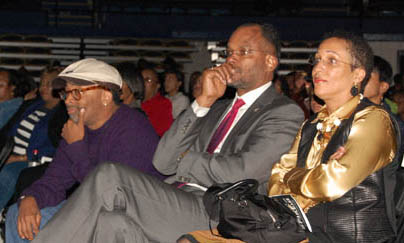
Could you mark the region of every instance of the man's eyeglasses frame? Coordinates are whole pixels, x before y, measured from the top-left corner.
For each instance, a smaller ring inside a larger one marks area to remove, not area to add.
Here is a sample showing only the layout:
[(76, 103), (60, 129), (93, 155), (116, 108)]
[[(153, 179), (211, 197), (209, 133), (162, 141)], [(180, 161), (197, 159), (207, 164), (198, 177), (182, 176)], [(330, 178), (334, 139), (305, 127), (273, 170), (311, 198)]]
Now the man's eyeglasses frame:
[(59, 92), (59, 95), (62, 100), (66, 100), (69, 94), (71, 94), (73, 99), (77, 101), (79, 101), (81, 98), (83, 93), (87, 91), (98, 89), (110, 90), (106, 87), (98, 85), (97, 85), (96, 86), (92, 86), (84, 88), (74, 89), (66, 91), (67, 90), (63, 90)]

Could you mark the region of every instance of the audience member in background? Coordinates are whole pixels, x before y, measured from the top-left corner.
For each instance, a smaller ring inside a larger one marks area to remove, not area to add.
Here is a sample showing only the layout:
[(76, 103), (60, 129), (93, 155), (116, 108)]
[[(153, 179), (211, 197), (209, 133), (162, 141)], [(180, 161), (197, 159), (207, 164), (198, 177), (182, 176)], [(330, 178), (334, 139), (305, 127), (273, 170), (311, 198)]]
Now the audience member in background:
[(390, 87), (390, 88), (387, 93), (388, 98), (393, 99), (393, 94), (398, 92), (402, 90), (403, 90), (403, 75), (399, 73), (398, 73), (394, 75), (393, 79), (393, 83)]
[(374, 67), (367, 85), (364, 92), (364, 96), (374, 103), (380, 105), (384, 106), (385, 109), (391, 110), (389, 105), (384, 102), (384, 95), (389, 89), (392, 84), (392, 69), (390, 64), (384, 59), (378, 56), (374, 56)]
[(173, 121), (172, 110), (172, 106), (171, 101), (160, 94), (160, 89), (161, 85), (159, 80), (158, 75), (155, 70), (151, 68), (148, 68), (141, 71), (141, 74), (144, 80), (145, 90), (144, 99), (141, 105), (142, 110), (145, 112), (155, 130), (160, 137), (169, 129)]
[(39, 96), (39, 94), (38, 92), (39, 88), (37, 84), (33, 78), (32, 77), (28, 70), (27, 71), (23, 65), (16, 73), (20, 80), (22, 80), (22, 82), (26, 84), (29, 90), (24, 96), (24, 100), (26, 101), (29, 100), (33, 100)]
[(398, 93), (402, 90), (403, 90), (403, 84), (402, 75), (398, 73), (399, 74), (394, 75), (393, 82), (390, 86), (389, 90), (386, 92), (385, 97), (386, 99), (383, 101), (386, 103), (390, 106), (391, 111), (393, 114), (397, 114), (397, 103), (395, 100), (395, 99), (394, 95)]
[(192, 102), (200, 95), (202, 91), (201, 82), (201, 77), (202, 73), (199, 71), (195, 71), (190, 75), (189, 84), (189, 93), (188, 91), (189, 96), (189, 100)]
[(171, 101), (172, 107), (172, 113), (173, 119), (176, 119), (180, 113), (188, 108), (190, 104), (188, 97), (184, 95), (183, 90), (184, 92), (183, 86), (184, 88), (184, 77), (183, 73), (177, 70), (170, 70), (165, 72), (164, 77), (164, 84), (165, 92), (167, 92), (166, 98), (167, 98)]
[(283, 94), (284, 96), (284, 93), (282, 89), (282, 76), (275, 74), (274, 77), (273, 84), (275, 88), (275, 89), (279, 94)]
[(275, 75), (275, 77), (273, 83), (274, 86), (276, 90), (279, 94), (282, 94), (288, 97), (289, 97), (289, 87), (287, 83), (284, 78), (285, 78), (284, 76), (280, 75)]
[(13, 116), (4, 128), (9, 128), (9, 130), (1, 130), (14, 138), (14, 146), (11, 154), (8, 158), (4, 167), (0, 172), (0, 210), (4, 207), (13, 195), (16, 182), (21, 171), (29, 166), (27, 162), (32, 161), (38, 162), (46, 159), (51, 160), (61, 137), (60, 136), (61, 129), (67, 118), (66, 110), (63, 104), (57, 96), (57, 98), (52, 95), (51, 81), (59, 74), (58, 70), (45, 70), (41, 76), (39, 91), (41, 98), (33, 100), (26, 108), (21, 107), (19, 111)]
[[(397, 108), (397, 116), (395, 116), (399, 119), (397, 119), (401, 126), (400, 125), (401, 133), (401, 137), (403, 137), (404, 135), (404, 91), (401, 91), (396, 93)], [(402, 147), (404, 147), (404, 144), (402, 144)]]
[[(400, 91), (396, 93), (397, 110), (396, 119), (399, 125), (401, 134), (401, 138), (403, 142), (404, 132), (404, 91)], [(402, 141), (401, 145), (401, 155), (403, 155), (404, 149), (404, 144)]]
[(23, 102), (25, 94), (29, 92), (29, 88), (19, 79), (15, 70), (0, 69), (0, 130), (15, 113)]
[[(388, 91), (390, 87), (393, 83), (392, 78), (392, 68), (390, 64), (384, 59), (379, 56), (374, 56), (374, 65), (372, 73), (367, 85), (366, 86), (364, 92), (364, 96), (368, 98), (372, 102), (383, 107), (390, 112), (397, 115), (393, 117), (395, 117), (397, 121), (401, 131), (404, 131), (404, 124), (399, 121), (398, 106), (399, 101), (396, 103), (388, 99), (385, 95)], [(401, 139), (401, 144), (404, 145), (404, 134), (402, 134)], [(404, 151), (402, 148), (398, 152), (401, 156)]]
[(19, 242), (23, 239), (32, 240), (39, 230), (62, 205), (62, 201), (66, 199), (66, 191), (77, 182), (82, 182), (86, 175), (101, 162), (108, 161), (125, 164), (136, 168), (140, 171), (163, 178), (152, 166), (152, 158), (158, 142), (158, 138), (145, 116), (125, 105), (120, 105), (119, 91), (122, 85), (121, 77), (115, 68), (103, 62), (93, 59), (84, 59), (70, 65), (59, 74), (58, 78), (53, 81), (54, 85), (60, 87), (65, 85), (65, 90), (61, 93), (61, 97), (65, 102), (70, 119), (66, 122), (62, 130), (62, 140), (51, 163), (43, 176), (23, 192), (19, 205), (15, 204), (10, 207), (6, 219), (6, 237), (8, 242)]
[(322, 100), (313, 93), (310, 96), (310, 114), (313, 115), (319, 112), (324, 105), (325, 104), (323, 100)]
[[(296, 71), (295, 73), (294, 71), (289, 73), (284, 76), (284, 80), (286, 83), (291, 94), (295, 88), (295, 75)], [(288, 97), (290, 97), (289, 95)]]
[(306, 81), (305, 78), (307, 75), (307, 73), (302, 71), (298, 71), (294, 72), (290, 75), (288, 75), (288, 80), (293, 80), (292, 90), (290, 90), (290, 95), (289, 97), (295, 101), (303, 111), (305, 115), (305, 118), (309, 118), (310, 114), (308, 107), (305, 102), (305, 100), (308, 96), (305, 86)]
[(129, 62), (124, 62), (116, 65), (116, 67), (121, 76), (123, 81), (120, 99), (121, 97), (122, 102), (132, 108), (141, 109), (141, 101), (143, 100), (144, 92), (144, 83), (143, 79), (141, 75), (137, 70), (136, 64)]
[(296, 71), (294, 75), (294, 88), (293, 93), (296, 94), (301, 94), (301, 96), (303, 92), (303, 96), (307, 96), (307, 94), (305, 88), (306, 78), (308, 74), (306, 72), (300, 71)]

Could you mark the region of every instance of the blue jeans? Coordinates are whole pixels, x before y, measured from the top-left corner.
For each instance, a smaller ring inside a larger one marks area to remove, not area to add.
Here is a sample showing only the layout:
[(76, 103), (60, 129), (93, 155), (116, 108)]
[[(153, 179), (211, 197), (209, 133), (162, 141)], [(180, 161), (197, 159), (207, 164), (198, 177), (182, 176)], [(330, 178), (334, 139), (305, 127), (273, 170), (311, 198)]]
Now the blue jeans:
[(19, 174), (20, 174), (22, 170), (28, 167), (28, 162), (24, 161), (20, 162), (15, 162), (4, 165), (0, 172), (0, 210), (4, 208), (12, 197), (15, 191), (15, 186), (17, 182)]
[[(13, 204), (8, 210), (6, 217), (6, 242), (9, 243), (19, 242), (24, 243), (28, 243), (31, 241), (20, 238), (17, 227), (17, 222), (19, 211), (18, 205), (17, 204)], [(40, 210), (41, 214), (41, 218), (40, 229), (42, 229), (46, 224), (53, 216), (63, 205), (66, 201), (63, 201), (54, 207), (50, 207), (44, 208)]]

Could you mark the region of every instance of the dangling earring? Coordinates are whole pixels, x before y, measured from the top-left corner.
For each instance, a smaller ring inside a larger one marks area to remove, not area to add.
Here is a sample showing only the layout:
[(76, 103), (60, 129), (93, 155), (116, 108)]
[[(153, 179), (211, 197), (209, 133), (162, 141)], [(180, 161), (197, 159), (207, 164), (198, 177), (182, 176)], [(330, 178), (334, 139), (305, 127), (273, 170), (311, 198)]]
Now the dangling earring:
[(352, 96), (356, 96), (360, 93), (359, 92), (358, 84), (354, 84), (354, 85), (351, 89), (350, 91)]

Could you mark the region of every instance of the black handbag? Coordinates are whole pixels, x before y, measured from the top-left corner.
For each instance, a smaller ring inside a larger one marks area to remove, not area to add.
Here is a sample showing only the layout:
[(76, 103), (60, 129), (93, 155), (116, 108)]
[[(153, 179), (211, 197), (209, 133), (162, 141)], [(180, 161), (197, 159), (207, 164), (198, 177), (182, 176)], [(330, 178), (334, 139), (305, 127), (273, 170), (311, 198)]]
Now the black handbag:
[(306, 238), (306, 229), (299, 223), (300, 221), (292, 210), (281, 201), (272, 199), (264, 195), (257, 194), (258, 182), (253, 179), (248, 179), (233, 183), (216, 184), (210, 187), (205, 193), (203, 197), (203, 202), (211, 220), (219, 221), (217, 228), (220, 235), (226, 238), (238, 239), (249, 243), (262, 242), (275, 242), (296, 243)]

